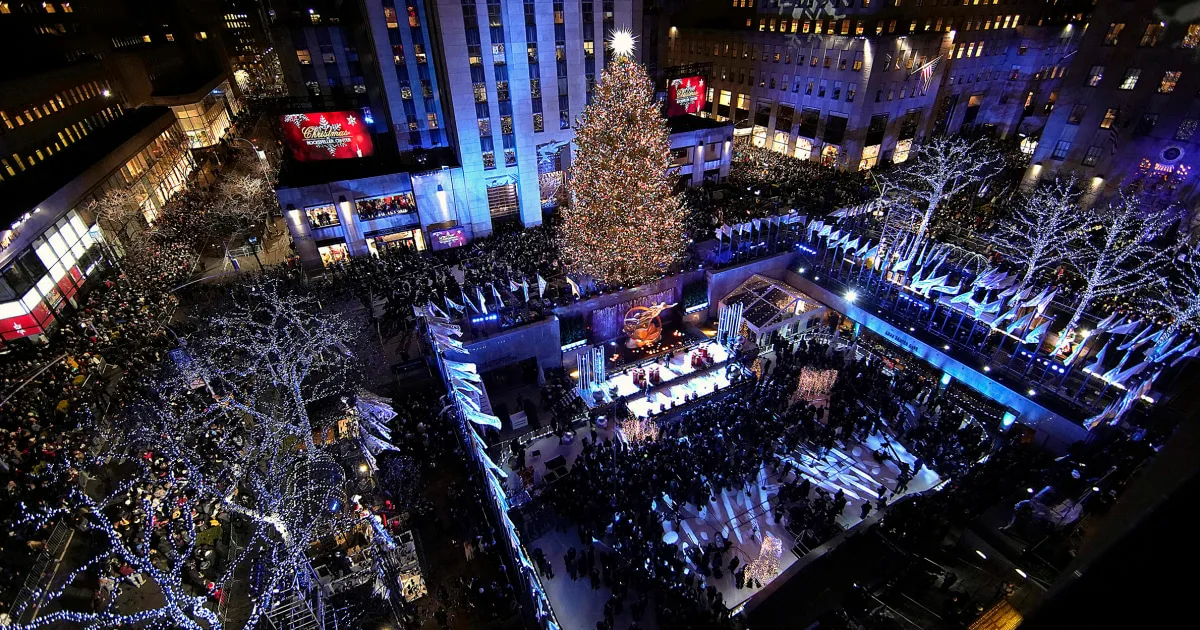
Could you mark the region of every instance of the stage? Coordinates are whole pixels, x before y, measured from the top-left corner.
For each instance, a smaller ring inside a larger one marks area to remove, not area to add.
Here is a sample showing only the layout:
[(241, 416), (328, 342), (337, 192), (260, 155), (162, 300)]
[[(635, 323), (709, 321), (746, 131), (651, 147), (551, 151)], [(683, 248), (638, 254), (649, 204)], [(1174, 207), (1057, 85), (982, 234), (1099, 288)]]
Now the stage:
[[(623, 398), (632, 413), (640, 418), (662, 413), (689, 401), (709, 395), (730, 385), (735, 373), (743, 373), (745, 368), (730, 362), (732, 355), (726, 348), (712, 340), (679, 350), (627, 366), (609, 377), (589, 395), (582, 396), (586, 403), (593, 408), (605, 406)], [(639, 370), (646, 375), (647, 388), (639, 383), (637, 374)], [(648, 376), (656, 369), (661, 380), (655, 384)], [(698, 354), (708, 356), (704, 361), (694, 362), (693, 357)]]

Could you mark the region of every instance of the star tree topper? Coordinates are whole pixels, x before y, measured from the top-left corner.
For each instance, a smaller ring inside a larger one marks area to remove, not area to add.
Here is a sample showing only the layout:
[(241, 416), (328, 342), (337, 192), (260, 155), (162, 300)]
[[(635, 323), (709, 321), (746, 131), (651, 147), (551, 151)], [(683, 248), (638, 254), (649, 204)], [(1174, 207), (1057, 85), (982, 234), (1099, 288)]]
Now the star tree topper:
[(608, 46), (617, 57), (621, 57), (632, 58), (636, 43), (636, 37), (627, 29), (611, 30)]

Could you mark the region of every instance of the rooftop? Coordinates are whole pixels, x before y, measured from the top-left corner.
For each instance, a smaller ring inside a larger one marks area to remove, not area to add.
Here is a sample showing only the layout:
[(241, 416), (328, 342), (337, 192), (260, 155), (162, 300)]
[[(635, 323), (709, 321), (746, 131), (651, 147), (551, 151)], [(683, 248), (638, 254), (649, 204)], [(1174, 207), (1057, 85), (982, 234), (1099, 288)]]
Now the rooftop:
[(731, 123), (725, 122), (719, 122), (713, 119), (705, 118), (695, 115), (690, 114), (666, 119), (671, 134), (708, 129), (716, 129), (724, 127), (731, 127)]
[(375, 136), (376, 153), (371, 157), (300, 162), (289, 159), (285, 160), (279, 176), (280, 188), (297, 188), (399, 173), (418, 173), (446, 167), (451, 168), (460, 166), (453, 150), (447, 147), (408, 152), (399, 155), (393, 143), (385, 137)]
[(721, 301), (725, 305), (740, 303), (744, 306), (743, 319), (757, 331), (763, 332), (806, 312), (820, 307), (817, 303), (803, 293), (784, 283), (755, 273)]
[(100, 163), (124, 144), (155, 123), (165, 115), (174, 118), (169, 109), (162, 107), (144, 107), (130, 110), (110, 124), (91, 133), (81, 141), (66, 148), (15, 177), (9, 178), (0, 183), (0, 196), (5, 202), (0, 210), (0, 225), (6, 226), (44, 202), (58, 191)]

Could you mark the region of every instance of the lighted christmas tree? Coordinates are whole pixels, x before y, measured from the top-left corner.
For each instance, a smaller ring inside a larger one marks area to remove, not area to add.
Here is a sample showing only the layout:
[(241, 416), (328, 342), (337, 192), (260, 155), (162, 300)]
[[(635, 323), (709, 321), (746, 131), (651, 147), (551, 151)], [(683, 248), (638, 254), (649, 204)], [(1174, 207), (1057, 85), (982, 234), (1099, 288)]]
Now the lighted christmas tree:
[(670, 173), (669, 132), (653, 93), (653, 87), (643, 67), (632, 59), (632, 37), (626, 32), (616, 32), (610, 43), (614, 58), (605, 69), (595, 89), (593, 101), (577, 120), (571, 182), (572, 202), (564, 214), (560, 243), (573, 269), (613, 284), (637, 285), (663, 275), (682, 255), (687, 244), (684, 225), (685, 213), (679, 198), (673, 194), (675, 177)]

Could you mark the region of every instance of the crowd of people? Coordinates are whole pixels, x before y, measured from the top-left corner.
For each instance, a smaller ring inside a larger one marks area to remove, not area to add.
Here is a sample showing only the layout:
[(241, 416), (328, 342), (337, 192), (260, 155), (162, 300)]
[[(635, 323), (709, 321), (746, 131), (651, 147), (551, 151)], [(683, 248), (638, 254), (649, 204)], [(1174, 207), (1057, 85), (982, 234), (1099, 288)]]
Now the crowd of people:
[[(109, 409), (123, 405), (128, 392), (120, 382), (142, 378), (157, 365), (171, 343), (165, 326), (175, 307), (177, 299), (168, 291), (189, 274), (196, 259), (183, 249), (164, 244), (146, 252), (141, 261), (128, 260), (105, 276), (101, 269), (93, 270), (95, 286), (73, 297), (79, 305), (72, 307), (65, 300), (59, 304), (57, 325), (46, 345), (13, 347), (2, 362), (4, 403), (0, 405), (4, 441), (0, 467), (0, 481), (4, 487), (3, 523), (9, 533), (0, 544), (7, 560), (0, 572), (0, 612), (6, 612), (33, 561), (44, 546), (48, 531), (31, 531), (17, 526), (23, 513), (53, 507), (67, 495), (66, 487), (79, 471), (69, 464), (84, 462), (88, 453), (100, 447), (100, 439), (93, 430)], [(53, 464), (63, 469), (63, 475), (48, 475)], [(136, 272), (128, 267), (140, 264)]]
[[(792, 466), (787, 457), (803, 447), (819, 452), (873, 435), (896, 437), (908, 427), (924, 441), (930, 456), (911, 465), (900, 460), (896, 487), (882, 489), (880, 502), (863, 506), (860, 518), (906, 490), (907, 484), (927, 461), (930, 467), (958, 461), (946, 454), (971, 445), (974, 436), (962, 437), (948, 419), (954, 414), (934, 412), (936, 399), (921, 403), (935, 384), (926, 377), (886, 369), (812, 339), (795, 343), (776, 340), (773, 362), (763, 366), (758, 383), (738, 396), (716, 397), (661, 423), (657, 440), (628, 444), (587, 440), (568, 475), (553, 486), (548, 501), (563, 521), (577, 527), (581, 545), (565, 558), (571, 577), (609, 588), (612, 596), (598, 628), (613, 628), (613, 615), (627, 608), (634, 613), (645, 608), (647, 592), (655, 599), (660, 625), (668, 620), (692, 627), (728, 627), (728, 605), (714, 583), (727, 573), (739, 589), (757, 586), (745, 567), (747, 560), (726, 539), (695, 547), (686, 555), (675, 545), (662, 542), (662, 520), (680, 520), (680, 505), (706, 506), (724, 491), (743, 492), (755, 486), (764, 467), (779, 476), (780, 486), (771, 508), (778, 520), (814, 546), (840, 531), (837, 521), (849, 504), (844, 492), (828, 492)], [(802, 369), (839, 369), (833, 388), (818, 403), (793, 397)], [(873, 455), (880, 460), (895, 456), (883, 450)], [(594, 551), (593, 539), (601, 542), (601, 551)]]
[(735, 225), (752, 219), (784, 214), (793, 209), (808, 216), (819, 216), (840, 208), (862, 203), (872, 196), (873, 188), (868, 176), (831, 167), (809, 160), (802, 160), (742, 141), (737, 141), (731, 162), (730, 175), (725, 181), (690, 188), (683, 192), (689, 211), (688, 227), (691, 237), (698, 242), (714, 237), (715, 230), (724, 224)]

